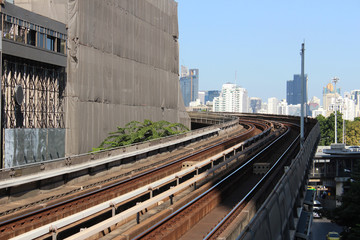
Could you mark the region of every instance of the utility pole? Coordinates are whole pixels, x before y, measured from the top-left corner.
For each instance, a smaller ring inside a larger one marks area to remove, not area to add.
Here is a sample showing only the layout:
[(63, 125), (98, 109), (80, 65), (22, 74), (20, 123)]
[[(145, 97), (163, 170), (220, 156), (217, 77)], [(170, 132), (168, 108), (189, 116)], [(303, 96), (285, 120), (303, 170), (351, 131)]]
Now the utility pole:
[(301, 103), (301, 117), (300, 119), (301, 123), (301, 127), (300, 132), (301, 130), (300, 137), (300, 146), (302, 149), (304, 142), (304, 104), (306, 104), (305, 100), (306, 94), (305, 95), (306, 86), (304, 74), (304, 55), (305, 51), (304, 47), (304, 43), (302, 43), (301, 54), (301, 94), (302, 98)]
[(334, 105), (335, 109), (335, 144), (337, 144), (337, 98), (336, 94), (337, 92), (336, 85), (339, 80), (339, 78), (337, 77), (335, 77), (332, 79), (335, 85), (335, 107)]
[(343, 144), (347, 144), (346, 143), (345, 139), (346, 141), (345, 136), (345, 126), (346, 128), (345, 124), (345, 120), (343, 116)]
[(3, 139), (3, 126), (2, 106), (2, 50), (3, 52), (2, 45), (2, 41), (3, 31), (2, 27), (3, 23), (3, 15), (1, 15), (1, 21), (0, 40), (0, 168), (4, 168), (5, 165), (3, 155)]

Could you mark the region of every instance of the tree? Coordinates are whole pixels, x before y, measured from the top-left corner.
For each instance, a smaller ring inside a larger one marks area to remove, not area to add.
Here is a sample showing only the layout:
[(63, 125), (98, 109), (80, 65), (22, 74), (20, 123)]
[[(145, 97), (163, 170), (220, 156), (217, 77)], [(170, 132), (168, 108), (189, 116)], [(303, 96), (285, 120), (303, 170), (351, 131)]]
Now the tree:
[[(333, 144), (335, 141), (335, 116), (333, 112), (329, 117), (325, 118), (324, 116), (320, 115), (319, 114), (316, 118), (318, 121), (320, 125), (321, 138), (320, 139), (319, 145), (324, 146), (330, 146), (332, 142)], [(337, 142), (342, 142), (342, 134), (343, 123), (342, 114), (339, 112), (337, 112)]]
[(151, 120), (145, 119), (143, 123), (137, 121), (133, 121), (126, 124), (124, 128), (120, 127), (117, 127), (117, 131), (109, 133), (109, 136), (101, 143), (99, 147), (93, 148), (93, 152), (108, 149), (119, 147), (141, 142), (147, 141), (158, 138), (165, 137), (186, 132), (190, 130), (182, 124), (178, 123), (172, 123), (165, 121), (152, 122)]
[(350, 122), (347, 122), (346, 127), (346, 141), (347, 145), (359, 145), (360, 141), (360, 118), (355, 118), (355, 120)]
[(350, 187), (348, 191), (343, 194), (342, 199), (342, 205), (336, 208), (334, 212), (333, 220), (340, 225), (346, 226), (350, 230), (342, 233), (342, 239), (346, 239), (351, 240), (360, 239), (360, 179), (360, 164), (358, 160), (353, 170), (352, 176), (350, 180)]

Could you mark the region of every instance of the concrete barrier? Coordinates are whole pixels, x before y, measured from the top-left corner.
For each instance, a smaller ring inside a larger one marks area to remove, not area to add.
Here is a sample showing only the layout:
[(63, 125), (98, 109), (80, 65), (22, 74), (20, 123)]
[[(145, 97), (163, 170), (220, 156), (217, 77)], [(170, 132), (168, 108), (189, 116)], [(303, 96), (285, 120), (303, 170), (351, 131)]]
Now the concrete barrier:
[(254, 240), (273, 239), (291, 239), (291, 231), (295, 231), (296, 225), (294, 218), (300, 217), (296, 209), (301, 206), (301, 200), (305, 187), (307, 175), (312, 157), (315, 153), (320, 134), (319, 124), (317, 123), (313, 128), (306, 139), (303, 148), (301, 149), (269, 196), (257, 211), (256, 204), (252, 201), (242, 210), (247, 214), (241, 214), (236, 218), (231, 227), (224, 232), (218, 239), (250, 239)]

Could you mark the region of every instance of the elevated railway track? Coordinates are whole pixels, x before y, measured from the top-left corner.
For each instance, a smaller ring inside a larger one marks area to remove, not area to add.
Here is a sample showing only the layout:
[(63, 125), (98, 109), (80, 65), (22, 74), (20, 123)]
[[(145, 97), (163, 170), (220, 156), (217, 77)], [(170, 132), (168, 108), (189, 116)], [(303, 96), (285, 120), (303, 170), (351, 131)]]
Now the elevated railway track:
[[(12, 237), (38, 227), (64, 218), (73, 214), (124, 194), (176, 172), (180, 169), (184, 161), (197, 161), (201, 158), (206, 158), (207, 156), (215, 154), (234, 145), (236, 143), (248, 139), (262, 131), (271, 128), (267, 125), (259, 124), (257, 128), (255, 125), (244, 122), (243, 125), (246, 130), (235, 136), (230, 139), (224, 140), (216, 143), (203, 149), (194, 152), (189, 155), (172, 160), (170, 162), (132, 176), (129, 178), (104, 186), (99, 189), (91, 190), (85, 193), (81, 192), (76, 196), (72, 195), (71, 198), (65, 199), (60, 198), (54, 203), (50, 203), (43, 207), (34, 210), (30, 208), (28, 211), (22, 211), (20, 215), (18, 211), (12, 211), (15, 213), (5, 215), (2, 219), (0, 230), (0, 236), (6, 238)], [(136, 200), (126, 204), (123, 208), (120, 207), (118, 211), (124, 208), (127, 208), (138, 201), (142, 201), (148, 193), (138, 196)], [(169, 188), (170, 184), (165, 184), (162, 188)], [(17, 209), (27, 209), (21, 206)], [(26, 204), (31, 206), (31, 202)]]
[[(289, 126), (282, 126), (280, 130), (281, 136), (267, 146), (254, 156), (244, 162), (219, 181), (212, 186), (199, 196), (160, 222), (157, 223), (135, 237), (133, 239), (216, 239), (226, 228), (230, 224), (232, 219), (240, 214), (241, 210), (247, 202), (249, 202), (257, 192), (261, 191), (263, 196), (267, 190), (263, 186), (270, 183), (269, 179), (271, 175), (278, 175), (278, 171), (283, 171), (284, 158), (290, 156), (289, 152), (298, 139), (298, 128), (292, 129)], [(256, 162), (268, 163), (271, 167), (265, 175), (253, 173), (253, 167)]]
[[(222, 234), (245, 205), (255, 196), (259, 196), (259, 192), (270, 194), (270, 190), (284, 173), (284, 166), (289, 166), (298, 148), (297, 137), (300, 129), (293, 123), (297, 121), (292, 118), (280, 121), (276, 116), (255, 119), (251, 116), (240, 116), (239, 122), (244, 130), (231, 129), (237, 134), (227, 134), (225, 138), (202, 140), (202, 148), (191, 145), (182, 148), (191, 149), (191, 153), (172, 158), (159, 164), (138, 171), (123, 178), (119, 178), (86, 190), (42, 204), (35, 204), (31, 207), (24, 207), (18, 206), (16, 211), (9, 211), (0, 218), (0, 239), (12, 238), (17, 239), (108, 239), (112, 238), (123, 239), (179, 239), (182, 235), (184, 239), (189, 239), (193, 236), (215, 239)], [(205, 233), (190, 227), (200, 223), (208, 216), (213, 216), (212, 221), (216, 220), (219, 224), (210, 224)], [(252, 174), (256, 163), (265, 164), (269, 169), (265, 175)], [(168, 222), (180, 216), (185, 216), (185, 220), (175, 220), (176, 224), (171, 223), (170, 231), (165, 231)], [(260, 194), (256, 209), (266, 200), (265, 194)], [(33, 203), (23, 200), (24, 205)], [(192, 214), (183, 214), (187, 211)], [(229, 205), (238, 207), (233, 208)]]

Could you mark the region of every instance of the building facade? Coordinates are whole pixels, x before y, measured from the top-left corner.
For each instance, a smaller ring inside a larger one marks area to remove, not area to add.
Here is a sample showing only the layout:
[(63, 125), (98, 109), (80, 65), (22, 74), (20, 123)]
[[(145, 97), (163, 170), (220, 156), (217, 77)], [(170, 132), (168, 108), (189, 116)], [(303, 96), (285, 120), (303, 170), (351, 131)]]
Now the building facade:
[(248, 112), (249, 106), (248, 94), (246, 89), (240, 87), (235, 84), (227, 83), (228, 84), (223, 84), (221, 92), (219, 97), (215, 97), (214, 100), (214, 111), (217, 112)]
[(188, 107), (190, 102), (195, 101), (198, 99), (199, 84), (199, 70), (197, 69), (190, 69), (188, 75), (180, 78), (180, 86), (184, 103), (185, 106)]
[(267, 111), (268, 114), (279, 114), (278, 103), (279, 105), (279, 100), (277, 98), (273, 97), (272, 98), (268, 98)]
[(289, 108), (287, 103), (285, 99), (281, 100), (278, 104), (278, 114), (283, 115), (289, 115)]
[(324, 117), (328, 117), (331, 113), (333, 113), (335, 109), (335, 105), (338, 109), (339, 107), (338, 100), (340, 97), (340, 88), (335, 89), (334, 85), (332, 83), (328, 83), (326, 87), (323, 88), (323, 108), (326, 112), (326, 116)]
[(360, 117), (360, 90), (352, 90), (351, 93), (351, 98), (354, 102), (355, 106), (355, 117)]
[(198, 94), (198, 99), (199, 99), (201, 104), (205, 105), (206, 104), (205, 100), (206, 92), (204, 91), (199, 91)]
[(66, 78), (66, 66), (67, 62), (66, 49), (67, 33), (65, 24), (20, 8), (5, 1), (1, 5), (2, 33), (1, 40), (2, 49), (1, 108), (1, 154), (2, 158), (1, 167), (7, 168), (27, 164), (44, 160), (65, 157), (65, 88), (67, 83)]
[[(292, 105), (301, 104), (301, 75), (299, 74), (294, 74), (293, 79), (294, 80), (288, 80), (287, 83), (287, 95), (286, 100), (289, 105)], [(305, 74), (305, 78), (307, 82), (307, 74)]]
[(123, 126), (132, 120), (141, 121), (148, 119), (153, 121), (166, 120), (172, 122), (179, 122), (190, 127), (190, 119), (185, 109), (179, 84), (178, 19), (177, 12), (177, 2), (170, 0), (155, 1), (149, 0), (136, 1), (130, 0), (87, 1), (77, 0), (59, 0), (55, 1), (41, 0), (18, 0), (15, 4), (32, 11), (52, 18), (66, 25), (68, 38), (67, 77), (65, 100), (66, 155), (71, 155), (89, 152), (93, 147), (97, 147), (117, 126)]
[(210, 90), (206, 92), (205, 98), (205, 102), (209, 102), (207, 101), (213, 102), (213, 100), (215, 97), (219, 97), (220, 96), (220, 92), (222, 91), (216, 90)]
[(250, 109), (252, 113), (259, 113), (259, 112), (261, 108), (262, 102), (261, 98), (253, 97), (251, 97), (250, 100)]

